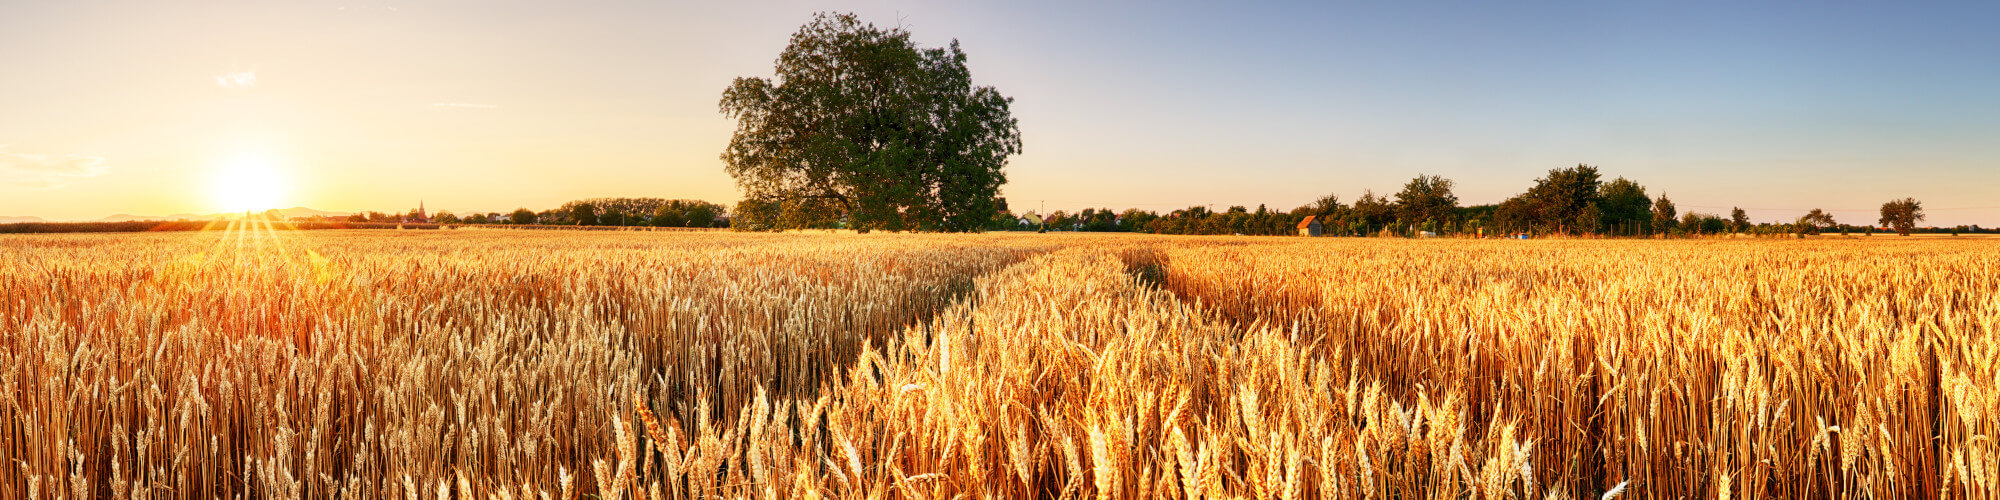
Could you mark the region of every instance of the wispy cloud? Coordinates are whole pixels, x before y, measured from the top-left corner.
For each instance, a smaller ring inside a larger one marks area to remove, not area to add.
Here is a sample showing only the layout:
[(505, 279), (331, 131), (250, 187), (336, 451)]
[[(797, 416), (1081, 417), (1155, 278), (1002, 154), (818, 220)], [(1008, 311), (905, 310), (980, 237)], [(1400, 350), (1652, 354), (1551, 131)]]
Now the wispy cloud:
[(239, 72), (226, 74), (215, 77), (215, 81), (221, 87), (234, 90), (246, 89), (254, 87), (257, 83), (257, 76), (255, 71), (243, 71)]
[(102, 157), (71, 154), (60, 155), (17, 153), (8, 152), (0, 145), (0, 185), (33, 188), (55, 188), (65, 186), (78, 179), (98, 176), (109, 172)]
[(497, 109), (498, 105), (474, 103), (464, 103), (441, 102), (431, 104), (432, 107), (439, 108), (474, 109)]

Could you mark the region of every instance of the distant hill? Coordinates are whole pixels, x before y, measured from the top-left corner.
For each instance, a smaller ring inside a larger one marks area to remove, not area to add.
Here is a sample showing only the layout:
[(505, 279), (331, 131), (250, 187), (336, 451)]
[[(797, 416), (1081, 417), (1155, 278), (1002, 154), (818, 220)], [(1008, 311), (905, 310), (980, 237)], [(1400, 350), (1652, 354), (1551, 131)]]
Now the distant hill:
[(29, 216), (0, 216), (0, 224), (11, 223), (22, 223), (45, 222), (45, 220), (39, 217)]

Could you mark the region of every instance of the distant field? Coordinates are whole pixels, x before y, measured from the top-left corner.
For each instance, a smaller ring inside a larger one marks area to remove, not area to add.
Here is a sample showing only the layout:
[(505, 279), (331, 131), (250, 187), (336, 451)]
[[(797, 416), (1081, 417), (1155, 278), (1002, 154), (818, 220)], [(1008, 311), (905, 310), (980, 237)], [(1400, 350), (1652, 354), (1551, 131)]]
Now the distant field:
[(1617, 488), (1628, 498), (1991, 498), (2000, 494), (1995, 438), (2000, 429), (2000, 246), (1974, 237), (1666, 240), (1453, 240), (1157, 237), (1138, 235), (873, 235), (515, 231), (238, 231), (0, 236), (0, 468), (0, 490), (28, 497), (486, 498), (883, 497), (1197, 498), (1595, 498)]

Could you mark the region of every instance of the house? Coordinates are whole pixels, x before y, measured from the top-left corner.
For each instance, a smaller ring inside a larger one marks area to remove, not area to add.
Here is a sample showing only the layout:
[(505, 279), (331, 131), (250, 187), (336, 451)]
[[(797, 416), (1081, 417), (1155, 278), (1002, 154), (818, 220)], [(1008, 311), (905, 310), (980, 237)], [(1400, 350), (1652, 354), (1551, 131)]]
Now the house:
[(1037, 214), (1030, 212), (1020, 219), (1020, 225), (1031, 227), (1040, 227), (1044, 222), (1042, 218)]
[(1314, 237), (1321, 236), (1323, 232), (1323, 226), (1318, 215), (1314, 216), (1309, 216), (1302, 220), (1297, 226), (1300, 235)]

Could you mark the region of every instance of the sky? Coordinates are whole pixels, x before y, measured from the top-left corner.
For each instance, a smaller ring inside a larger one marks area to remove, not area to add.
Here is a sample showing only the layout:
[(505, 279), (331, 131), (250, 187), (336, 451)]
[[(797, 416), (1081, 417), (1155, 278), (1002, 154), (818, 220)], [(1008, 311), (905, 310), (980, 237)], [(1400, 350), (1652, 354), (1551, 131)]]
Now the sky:
[(1368, 189), (1390, 195), (1419, 173), (1452, 178), (1462, 205), (1494, 203), (1524, 191), (1549, 170), (1585, 163), (1669, 197), (1685, 212), (1721, 213), (1743, 206), (1755, 221), (1790, 220), (1813, 208), (1829, 209), (1842, 223), (1873, 224), (1880, 203), (1908, 196), (1923, 200), (1931, 225), (2000, 224), (2000, 30), (1990, 29), (2000, 4), (1912, 2), (1166, 2), (1020, 1), (959, 2), (223, 1), (137, 2), (0, 2), (0, 215), (89, 220), (114, 214), (212, 213), (260, 206), (383, 211), (545, 209), (573, 199), (614, 196), (688, 198), (732, 203), (741, 196), (719, 157), (735, 127), (717, 108), (721, 93), (736, 76), (768, 77), (789, 36), (819, 11), (852, 12), (877, 25), (902, 25), (925, 47), (961, 42), (975, 82), (1012, 97), (1025, 149), (1009, 163), (1003, 192), (1014, 209), (1295, 207), (1330, 192), (1350, 201)]

